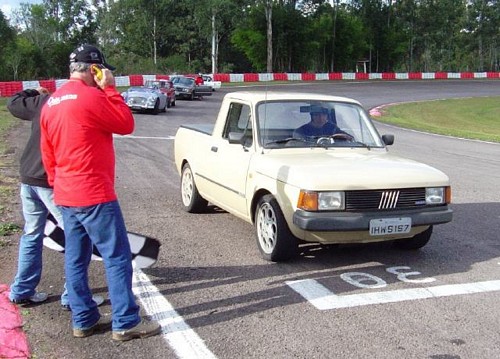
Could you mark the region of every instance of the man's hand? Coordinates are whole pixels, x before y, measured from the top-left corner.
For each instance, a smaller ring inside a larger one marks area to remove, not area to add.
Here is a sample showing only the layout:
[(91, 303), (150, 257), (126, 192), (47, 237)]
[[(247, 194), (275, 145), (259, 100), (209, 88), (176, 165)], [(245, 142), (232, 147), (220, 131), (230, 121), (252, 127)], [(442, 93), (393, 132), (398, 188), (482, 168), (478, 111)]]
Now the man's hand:
[(112, 73), (113, 72), (108, 69), (104, 68), (101, 69), (102, 73), (102, 79), (99, 80), (96, 75), (95, 73), (94, 75), (94, 79), (97, 85), (102, 89), (103, 89), (110, 86), (115, 86), (115, 79)]
[(44, 87), (39, 87), (35, 89), (37, 90), (39, 94), (50, 94), (49, 90)]

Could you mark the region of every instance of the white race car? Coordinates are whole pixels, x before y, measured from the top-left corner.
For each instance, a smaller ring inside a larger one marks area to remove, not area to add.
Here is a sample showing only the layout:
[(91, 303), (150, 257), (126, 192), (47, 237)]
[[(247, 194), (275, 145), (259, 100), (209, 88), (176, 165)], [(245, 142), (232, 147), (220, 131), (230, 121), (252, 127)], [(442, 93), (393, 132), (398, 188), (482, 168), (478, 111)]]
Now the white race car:
[(155, 115), (161, 112), (165, 112), (167, 107), (167, 95), (163, 93), (157, 89), (145, 87), (130, 87), (129, 89), (121, 94), (127, 104), (131, 110), (151, 113)]
[(202, 75), (202, 77), (204, 81), (204, 85), (212, 87), (212, 91), (214, 91), (221, 88), (221, 81), (214, 81), (212, 75)]

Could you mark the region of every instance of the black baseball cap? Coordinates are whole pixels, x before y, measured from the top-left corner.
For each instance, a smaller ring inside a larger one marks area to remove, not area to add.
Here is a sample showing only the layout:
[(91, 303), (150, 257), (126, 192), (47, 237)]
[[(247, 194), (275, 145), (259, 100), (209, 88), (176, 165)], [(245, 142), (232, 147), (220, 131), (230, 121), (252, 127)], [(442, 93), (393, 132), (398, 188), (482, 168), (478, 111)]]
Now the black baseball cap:
[(116, 68), (106, 63), (104, 55), (98, 48), (92, 45), (88, 44), (84, 44), (75, 49), (69, 56), (71, 62), (80, 62), (92, 64), (101, 64), (106, 68), (112, 71), (116, 69)]

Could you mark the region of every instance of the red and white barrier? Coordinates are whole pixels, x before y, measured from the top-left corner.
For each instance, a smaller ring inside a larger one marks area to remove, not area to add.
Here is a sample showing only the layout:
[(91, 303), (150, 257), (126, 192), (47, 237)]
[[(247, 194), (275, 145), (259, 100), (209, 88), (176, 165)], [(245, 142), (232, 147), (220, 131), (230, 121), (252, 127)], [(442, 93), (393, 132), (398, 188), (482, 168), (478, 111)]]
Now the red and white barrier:
[[(223, 83), (247, 83), (281, 81), (337, 81), (348, 80), (352, 81), (357, 80), (431, 80), (435, 79), (439, 80), (448, 79), (500, 79), (500, 72), (462, 72), (458, 73), (450, 72), (435, 72), (431, 73), (419, 72), (412, 72), (408, 73), (250, 73), (236, 74), (220, 73), (214, 74), (214, 81), (220, 81)], [(58, 80), (44, 80), (0, 82), (0, 97), (8, 97), (20, 91), (31, 88), (44, 87), (53, 92), (68, 80), (59, 78)], [(118, 76), (115, 78), (117, 87), (140, 86), (144, 85), (146, 80), (165, 79), (169, 79), (169, 75), (131, 75), (127, 76)], [(191, 74), (187, 76), (195, 76)]]

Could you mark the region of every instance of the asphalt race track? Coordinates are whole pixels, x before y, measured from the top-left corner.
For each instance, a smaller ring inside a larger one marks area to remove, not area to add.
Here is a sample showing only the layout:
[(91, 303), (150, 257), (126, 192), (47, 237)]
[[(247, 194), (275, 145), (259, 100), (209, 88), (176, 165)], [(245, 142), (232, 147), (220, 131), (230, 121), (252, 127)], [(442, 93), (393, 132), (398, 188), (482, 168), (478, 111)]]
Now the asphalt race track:
[[(52, 291), (50, 303), (29, 309), (27, 333), (37, 358), (284, 358), (430, 358), (437, 359), (500, 358), (500, 234), (500, 144), (457, 139), (405, 130), (377, 123), (378, 132), (395, 134), (395, 144), (389, 151), (435, 166), (449, 175), (452, 183), (454, 219), (452, 223), (436, 226), (431, 242), (420, 251), (408, 252), (394, 249), (387, 244), (328, 247), (306, 245), (300, 258), (292, 262), (277, 264), (262, 260), (256, 247), (253, 226), (211, 206), (208, 214), (186, 214), (181, 207), (178, 175), (173, 163), (173, 137), (180, 124), (214, 122), (224, 93), (236, 90), (282, 90), (332, 94), (356, 98), (368, 109), (385, 103), (478, 96), (500, 96), (500, 82), (493, 80), (385, 81), (294, 83), (272, 86), (225, 87), (200, 101), (177, 101), (177, 105), (158, 115), (136, 114), (136, 131), (130, 136), (116, 138), (117, 176), (116, 188), (129, 230), (161, 239), (161, 259), (154, 267), (136, 275), (135, 291), (142, 299), (147, 313), (161, 319), (164, 335), (122, 343), (112, 342), (110, 332), (83, 339), (71, 338), (69, 313), (61, 311), (58, 298), (63, 284), (62, 255), (53, 251), (45, 250), (44, 278), (39, 288)], [(91, 267), (91, 285), (95, 293), (107, 296), (103, 265), (95, 261)], [(101, 308), (104, 315), (111, 313), (109, 304)]]

